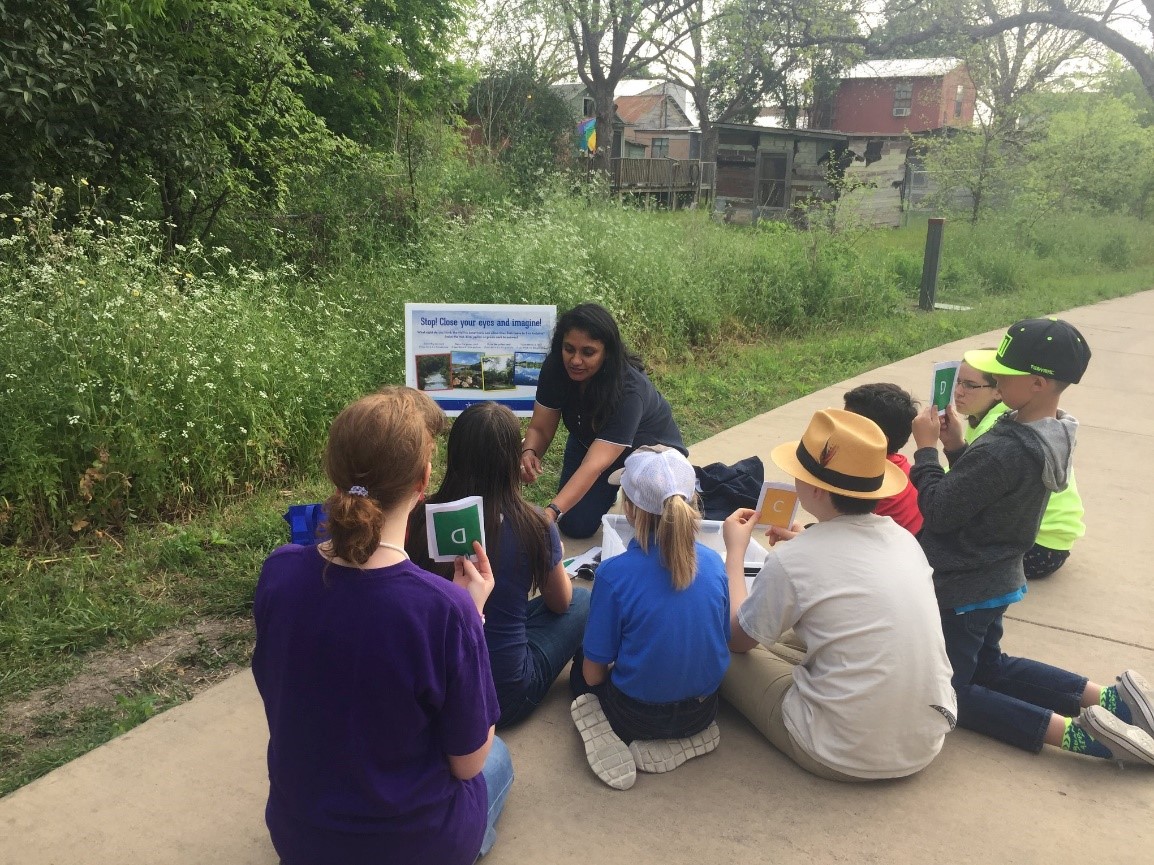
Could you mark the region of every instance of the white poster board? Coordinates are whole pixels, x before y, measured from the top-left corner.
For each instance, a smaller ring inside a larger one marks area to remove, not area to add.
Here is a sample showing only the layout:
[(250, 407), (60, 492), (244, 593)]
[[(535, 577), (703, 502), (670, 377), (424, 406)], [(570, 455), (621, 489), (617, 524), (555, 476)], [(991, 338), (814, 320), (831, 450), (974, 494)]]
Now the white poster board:
[(406, 385), (427, 392), (449, 416), (456, 416), (473, 403), (492, 401), (506, 405), (519, 416), (528, 417), (532, 412), (540, 369), (548, 352), (556, 318), (556, 307), (551, 305), (433, 304), (406, 303), (405, 307)]

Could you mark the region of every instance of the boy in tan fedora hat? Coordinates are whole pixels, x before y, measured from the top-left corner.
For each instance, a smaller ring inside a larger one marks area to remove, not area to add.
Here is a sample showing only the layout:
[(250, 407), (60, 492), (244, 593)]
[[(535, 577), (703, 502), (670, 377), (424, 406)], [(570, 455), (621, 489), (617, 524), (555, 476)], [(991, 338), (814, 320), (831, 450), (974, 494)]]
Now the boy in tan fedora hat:
[[(1008, 412), (971, 445), (961, 440), (956, 414), (942, 427), (935, 412), (925, 411), (912, 422), (916, 448), (912, 476), (925, 522), (919, 539), (931, 564), (946, 647), (952, 666), (961, 726), (1037, 754), (1047, 745), (1094, 757), (1154, 765), (1154, 688), (1134, 670), (1124, 671), (1113, 685), (1101, 686), (1076, 673), (1026, 658), (1008, 656), (1001, 648), (1004, 612), (1027, 593), (1022, 555), (1033, 546), (1049, 495), (1067, 487), (1078, 422), (1059, 408), (1060, 396), (1068, 385), (1080, 382), (1092, 354), (1080, 332), (1067, 322), (1052, 318), (1021, 320), (1010, 327), (998, 349), (965, 352), (966, 364), (993, 377)], [(941, 437), (951, 471), (944, 473), (936, 445)]]
[[(819, 521), (804, 532), (799, 525), (767, 532), (772, 548), (747, 597), (743, 557), (754, 528), (755, 511), (740, 508), (723, 523), (731, 609), (731, 662), (720, 693), (781, 751), (810, 773), (832, 780), (854, 781), (901, 777), (920, 771), (935, 758), (955, 720), (956, 705), (931, 582), (931, 569), (914, 536), (891, 520), (872, 513), (878, 501), (901, 491), (908, 484), (903, 470), (886, 459), (886, 436), (872, 420), (844, 410), (828, 409), (814, 414), (801, 441), (780, 445), (770, 454), (774, 463), (795, 478), (800, 502)], [(789, 628), (806, 645), (800, 663), (777, 642)]]

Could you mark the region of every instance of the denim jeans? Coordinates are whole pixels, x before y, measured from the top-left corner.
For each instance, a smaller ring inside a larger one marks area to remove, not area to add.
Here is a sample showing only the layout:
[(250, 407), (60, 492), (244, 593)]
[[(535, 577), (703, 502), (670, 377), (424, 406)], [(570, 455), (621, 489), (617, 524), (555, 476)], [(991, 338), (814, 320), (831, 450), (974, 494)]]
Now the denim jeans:
[(564, 614), (556, 614), (549, 610), (541, 596), (529, 600), (526, 628), (529, 652), (533, 665), (532, 679), (525, 690), (514, 699), (502, 703), (502, 714), (496, 725), (501, 729), (524, 719), (537, 708), (565, 666), (572, 658), (581, 645), (588, 616), (591, 592), (583, 587), (574, 587), (569, 608)]
[(510, 788), (514, 779), (513, 766), (507, 746), (499, 737), (494, 737), (490, 751), (481, 770), (486, 783), (488, 798), (488, 808), (486, 828), (481, 848), (478, 854), (478, 859), (488, 853), (496, 841), (496, 824), (500, 817)]
[[(591, 537), (600, 527), (602, 518), (614, 504), (620, 488), (607, 482), (609, 475), (623, 465), (624, 457), (631, 449), (626, 449), (618, 460), (601, 474), (579, 502), (569, 508), (558, 522), (558, 528), (569, 537), (579, 539)], [(587, 453), (587, 449), (574, 434), (570, 434), (565, 448), (558, 489), (562, 489), (580, 466)]]
[(585, 681), (582, 668), (583, 653), (579, 650), (574, 657), (570, 675), (570, 686), (574, 698), (588, 692), (597, 695), (613, 731), (627, 744), (635, 740), (673, 739), (689, 737), (703, 730), (713, 722), (716, 716), (718, 697), (717, 692), (705, 697), (692, 697), (681, 701), (656, 704), (637, 700), (623, 693), (609, 680), (599, 685), (591, 686)]
[(1065, 717), (1076, 717), (1080, 712), (1081, 700), (1088, 678), (1055, 667), (1027, 659), (1008, 656), (1001, 651), (1005, 606), (957, 614), (950, 610), (940, 611), (947, 655), (953, 667), (953, 685), (957, 694), (959, 725), (1028, 751), (1037, 752), (1041, 750), (1049, 721), (1054, 711)]

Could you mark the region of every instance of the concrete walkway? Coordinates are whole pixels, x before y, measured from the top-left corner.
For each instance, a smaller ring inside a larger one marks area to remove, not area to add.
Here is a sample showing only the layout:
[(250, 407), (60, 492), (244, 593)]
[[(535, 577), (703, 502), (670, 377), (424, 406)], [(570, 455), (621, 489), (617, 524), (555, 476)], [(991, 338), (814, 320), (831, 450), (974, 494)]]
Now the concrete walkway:
[[(488, 865), (616, 862), (645, 863), (1064, 863), (1095, 861), (1154, 863), (1154, 772), (1049, 751), (1037, 757), (960, 730), (950, 735), (941, 755), (925, 772), (903, 781), (850, 785), (821, 781), (799, 770), (726, 707), (721, 713), (722, 746), (666, 776), (640, 776), (633, 790), (619, 793), (604, 786), (590, 772), (568, 714), (568, 690), (559, 682), (535, 716), (505, 735), (518, 773)], [(0, 864), (5, 865), (123, 865), (129, 863), (276, 865), (264, 827), (266, 726), (250, 673), (244, 672), (0, 801)], [(1089, 529), (1066, 566), (1012, 609), (1005, 642), (1008, 650), (1077, 670), (1102, 683), (1128, 666), (1154, 673), (1154, 526), (1149, 507), (1154, 476), (1154, 291), (1061, 314), (1083, 330), (1094, 356), (1085, 381), (1069, 390), (1063, 406), (1082, 421), (1076, 463)], [(814, 409), (840, 405), (845, 389), (869, 381), (894, 381), (924, 399), (932, 361), (958, 358), (965, 349), (998, 344), (1000, 330), (935, 349), (810, 395), (698, 444), (691, 455), (697, 465), (760, 454), (771, 478), (780, 476), (767, 457), (774, 444), (798, 437)]]

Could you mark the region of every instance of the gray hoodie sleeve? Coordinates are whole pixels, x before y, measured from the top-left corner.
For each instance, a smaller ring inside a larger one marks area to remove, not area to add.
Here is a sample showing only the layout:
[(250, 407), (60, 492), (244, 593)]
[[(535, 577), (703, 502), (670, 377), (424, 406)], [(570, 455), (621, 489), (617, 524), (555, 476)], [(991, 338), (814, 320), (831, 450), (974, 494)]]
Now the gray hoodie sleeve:
[(954, 531), (972, 522), (976, 515), (1009, 492), (1009, 481), (1017, 473), (1005, 470), (994, 449), (982, 447), (976, 442), (965, 450), (966, 459), (954, 462), (948, 475), (939, 465), (937, 448), (921, 448), (916, 451), (914, 465), (911, 471), (911, 481), (918, 490), (918, 504), (927, 530), (939, 533)]

